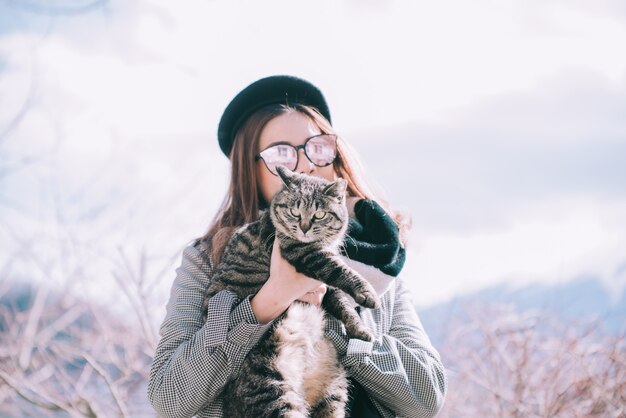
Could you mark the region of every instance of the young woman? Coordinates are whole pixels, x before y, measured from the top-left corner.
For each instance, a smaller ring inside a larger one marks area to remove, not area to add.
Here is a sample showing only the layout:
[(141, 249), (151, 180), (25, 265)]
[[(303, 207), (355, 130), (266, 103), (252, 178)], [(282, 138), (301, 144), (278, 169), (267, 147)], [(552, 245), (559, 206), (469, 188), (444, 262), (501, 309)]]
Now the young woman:
[(271, 257), (269, 277), (261, 289), (253, 296), (240, 301), (232, 292), (223, 291), (213, 296), (208, 307), (207, 320), (203, 321), (202, 302), (214, 268), (218, 263), (228, 239), (238, 227), (258, 219), (259, 211), (267, 206), (282, 184), (274, 168), (280, 163), (297, 172), (334, 180), (340, 177), (348, 181), (347, 200), (352, 219), (344, 247), (346, 263), (361, 273), (378, 290), (382, 303), (378, 309), (356, 309), (377, 338), (372, 342), (348, 338), (340, 321), (332, 320), (327, 323), (326, 335), (334, 344), (341, 362), (350, 376), (350, 400), (345, 416), (356, 417), (433, 417), (442, 406), (446, 389), (445, 373), (439, 356), (427, 337), (417, 316), (408, 291), (399, 276), (405, 254), (401, 237), (405, 226), (400, 217), (381, 207), (361, 177), (353, 153), (332, 128), (329, 109), (321, 92), (309, 82), (292, 76), (273, 76), (259, 80), (242, 90), (229, 104), (220, 121), (218, 136), (221, 149), (230, 158), (232, 166), (230, 188), (209, 232), (184, 250), (182, 264), (177, 270), (150, 375), (148, 390), (150, 401), (161, 417), (223, 417), (220, 394), (226, 383), (238, 369), (246, 355), (264, 335), (272, 324), (295, 300), (320, 305), (326, 291), (325, 285), (299, 273), (283, 259), (275, 244)]

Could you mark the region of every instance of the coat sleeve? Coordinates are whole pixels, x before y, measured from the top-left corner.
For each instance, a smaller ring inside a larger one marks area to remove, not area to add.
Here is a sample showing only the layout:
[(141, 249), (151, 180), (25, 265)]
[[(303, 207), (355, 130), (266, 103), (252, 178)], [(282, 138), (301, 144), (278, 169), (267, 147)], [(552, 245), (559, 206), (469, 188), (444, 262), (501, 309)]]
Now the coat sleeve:
[(442, 407), (447, 386), (447, 380), (442, 362), (438, 353), (432, 345), (421, 324), (411, 300), (410, 292), (404, 287), (401, 278), (396, 280), (394, 301), (385, 303), (378, 315), (392, 314), (389, 329), (373, 342), (369, 342), (357, 339), (348, 339), (340, 322), (330, 320), (326, 332), (338, 350), (342, 363), (353, 377), (364, 387), (371, 397), (400, 417), (434, 417)]
[(160, 338), (150, 372), (148, 387), (148, 399), (161, 417), (189, 417), (195, 414), (206, 404), (218, 396), (231, 375), (236, 373), (246, 355), (265, 333), (271, 324), (262, 325), (258, 323), (250, 305), (250, 297), (240, 301), (233, 292), (223, 291), (213, 296), (209, 302), (207, 320), (203, 321), (202, 302), (212, 274), (211, 262), (193, 245), (184, 250), (181, 265), (176, 271), (165, 318), (160, 329)]

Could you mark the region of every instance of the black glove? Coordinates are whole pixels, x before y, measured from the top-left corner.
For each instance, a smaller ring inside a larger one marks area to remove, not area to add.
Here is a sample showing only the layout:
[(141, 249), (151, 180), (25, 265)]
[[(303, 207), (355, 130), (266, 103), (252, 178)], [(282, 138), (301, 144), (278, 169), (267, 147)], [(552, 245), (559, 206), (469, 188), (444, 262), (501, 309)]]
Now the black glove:
[(363, 199), (356, 202), (354, 210), (357, 221), (350, 218), (342, 253), (350, 258), (372, 266), (391, 276), (398, 276), (405, 262), (405, 250), (400, 243), (398, 226), (377, 202), (367, 199)]

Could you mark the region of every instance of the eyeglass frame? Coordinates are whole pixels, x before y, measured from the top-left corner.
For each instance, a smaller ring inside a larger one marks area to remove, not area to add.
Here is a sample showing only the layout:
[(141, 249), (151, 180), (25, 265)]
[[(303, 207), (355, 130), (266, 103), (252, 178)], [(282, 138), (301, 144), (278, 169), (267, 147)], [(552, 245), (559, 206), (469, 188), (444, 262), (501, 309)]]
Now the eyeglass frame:
[[(299, 160), (299, 150), (302, 149), (304, 150), (304, 154), (309, 161), (313, 164), (318, 167), (326, 167), (334, 163), (337, 158), (338, 154), (337, 144), (338, 136), (337, 134), (327, 133), (320, 133), (307, 138), (305, 140), (303, 144), (295, 146), (285, 141), (274, 143), (270, 145), (255, 155), (255, 162), (261, 159), (268, 170), (271, 174), (278, 176), (278, 174), (275, 174), (268, 166), (266, 161), (261, 155), (263, 152), (275, 146), (280, 145), (287, 145), (295, 149), (296, 153), (296, 167), (298, 166)], [(332, 161), (325, 165), (319, 165), (312, 161), (308, 155), (306, 151), (306, 146), (308, 142), (312, 139), (321, 136), (329, 136), (334, 138), (335, 152), (334, 157)]]

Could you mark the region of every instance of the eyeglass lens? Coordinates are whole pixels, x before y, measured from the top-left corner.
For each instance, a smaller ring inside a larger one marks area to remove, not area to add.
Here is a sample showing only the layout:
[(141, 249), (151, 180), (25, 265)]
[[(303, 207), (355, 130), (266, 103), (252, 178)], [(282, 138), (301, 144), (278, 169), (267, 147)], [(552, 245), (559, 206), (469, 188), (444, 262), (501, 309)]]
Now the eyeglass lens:
[[(309, 138), (304, 145), (305, 154), (310, 161), (317, 166), (323, 167), (331, 164), (336, 159), (336, 135), (324, 134)], [(298, 153), (297, 148), (289, 144), (277, 144), (266, 149), (260, 153), (261, 158), (263, 159), (267, 167), (272, 173), (277, 175), (276, 166), (282, 165), (293, 171), (296, 169), (298, 162)]]

